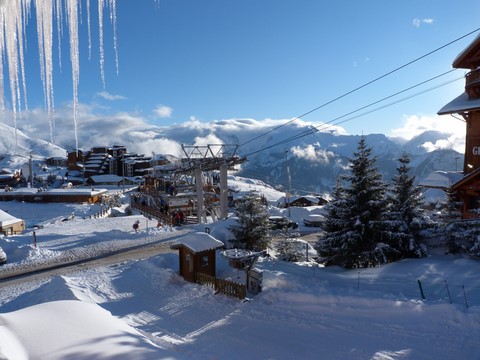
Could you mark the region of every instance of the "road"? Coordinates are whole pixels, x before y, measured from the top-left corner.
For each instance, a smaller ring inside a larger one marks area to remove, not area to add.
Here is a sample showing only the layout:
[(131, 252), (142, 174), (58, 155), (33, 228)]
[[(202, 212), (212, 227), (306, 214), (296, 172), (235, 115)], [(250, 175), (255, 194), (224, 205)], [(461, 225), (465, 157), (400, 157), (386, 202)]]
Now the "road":
[(54, 276), (63, 275), (73, 272), (91, 269), (97, 267), (106, 266), (127, 261), (146, 258), (164, 253), (177, 252), (179, 251), (170, 249), (170, 242), (164, 242), (162, 243), (140, 245), (133, 248), (124, 249), (91, 258), (85, 258), (76, 260), (71, 262), (45, 266), (44, 268), (36, 268), (24, 271), (20, 271), (0, 275), (0, 289), (6, 287), (22, 282), (26, 282), (40, 280)]

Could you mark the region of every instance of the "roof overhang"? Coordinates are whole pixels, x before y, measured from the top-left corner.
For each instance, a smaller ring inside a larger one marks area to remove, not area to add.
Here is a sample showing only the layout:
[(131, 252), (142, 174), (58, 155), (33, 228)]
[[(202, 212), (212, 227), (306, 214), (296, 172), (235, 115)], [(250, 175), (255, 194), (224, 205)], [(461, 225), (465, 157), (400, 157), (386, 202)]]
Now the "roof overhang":
[(437, 113), (438, 115), (442, 115), (468, 112), (466, 111), (480, 110), (480, 98), (476, 99), (469, 99), (468, 94), (465, 92), (441, 108)]
[(452, 64), (452, 68), (457, 68), (474, 69), (480, 65), (480, 34), (468, 45), (468, 47), (459, 54), (455, 59)]

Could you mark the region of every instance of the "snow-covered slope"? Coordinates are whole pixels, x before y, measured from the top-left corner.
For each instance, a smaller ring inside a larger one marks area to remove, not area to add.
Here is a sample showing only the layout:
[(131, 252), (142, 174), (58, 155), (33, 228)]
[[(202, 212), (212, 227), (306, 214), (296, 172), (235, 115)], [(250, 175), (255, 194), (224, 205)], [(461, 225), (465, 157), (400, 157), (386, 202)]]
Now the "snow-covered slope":
[[(20, 360), (27, 359), (228, 359), (374, 359), (379, 360), (478, 359), (480, 355), (478, 340), (480, 333), (479, 261), (448, 255), (440, 255), (419, 259), (410, 259), (380, 267), (358, 271), (316, 266), (312, 263), (288, 263), (269, 257), (263, 258), (255, 264), (263, 273), (262, 292), (247, 303), (215, 293), (211, 287), (186, 282), (178, 275), (179, 263), (177, 252), (153, 257), (2, 287), (0, 293), (0, 358)], [(199, 227), (182, 226), (182, 230), (160, 230), (146, 227), (146, 219), (137, 215), (122, 218), (84, 219), (80, 215), (90, 213), (89, 205), (84, 204), (73, 207), (45, 207), (42, 213), (44, 228), (38, 230), (38, 249), (33, 249), (31, 230), (21, 235), (0, 238), (0, 247), (18, 248), (18, 257), (11, 262), (21, 263), (48, 260), (51, 254), (80, 253), (107, 244), (113, 250), (129, 242), (138, 243), (183, 235), (198, 231)], [(230, 268), (228, 260), (217, 254), (217, 276), (240, 282), (245, 281), (243, 272)], [(9, 204), (10, 212), (17, 211), (29, 216), (39, 212), (38, 204)], [(245, 189), (263, 184), (243, 182), (236, 177), (237, 187)], [(65, 215), (76, 212), (75, 219), (64, 222), (57, 220), (63, 211)], [(130, 227), (138, 218), (143, 226), (138, 233)], [(227, 223), (208, 224), (220, 233)], [(423, 300), (417, 281), (422, 281), (425, 296)], [(310, 210), (302, 207), (303, 216)]]

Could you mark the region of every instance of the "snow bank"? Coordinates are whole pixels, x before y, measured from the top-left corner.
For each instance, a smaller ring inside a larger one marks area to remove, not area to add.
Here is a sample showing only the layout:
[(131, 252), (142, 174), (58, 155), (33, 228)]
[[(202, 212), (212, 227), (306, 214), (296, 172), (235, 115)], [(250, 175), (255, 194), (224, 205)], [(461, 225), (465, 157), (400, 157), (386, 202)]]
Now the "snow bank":
[(156, 359), (160, 356), (168, 356), (169, 352), (154, 345), (138, 332), (97, 305), (78, 301), (57, 301), (37, 305), (10, 313), (0, 315), (0, 324), (0, 331), (2, 342), (1, 354), (8, 359), (58, 359), (77, 358)]

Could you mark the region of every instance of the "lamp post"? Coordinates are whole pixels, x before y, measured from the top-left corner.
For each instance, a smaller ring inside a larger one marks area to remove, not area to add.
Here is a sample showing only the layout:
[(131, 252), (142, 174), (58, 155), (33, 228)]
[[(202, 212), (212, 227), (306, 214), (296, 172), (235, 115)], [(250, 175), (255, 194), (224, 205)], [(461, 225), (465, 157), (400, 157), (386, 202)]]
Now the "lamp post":
[(122, 169), (123, 179), (122, 184), (123, 182), (123, 188), (122, 192), (124, 195), (125, 191), (125, 155), (126, 154), (122, 153)]
[(286, 170), (287, 182), (288, 187), (287, 190), (286, 195), (286, 199), (288, 211), (288, 215), (289, 219), (291, 217), (290, 206), (290, 198), (291, 184), (291, 180), (290, 171), (288, 163), (288, 150), (286, 150), (285, 153)]

